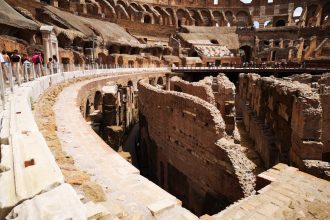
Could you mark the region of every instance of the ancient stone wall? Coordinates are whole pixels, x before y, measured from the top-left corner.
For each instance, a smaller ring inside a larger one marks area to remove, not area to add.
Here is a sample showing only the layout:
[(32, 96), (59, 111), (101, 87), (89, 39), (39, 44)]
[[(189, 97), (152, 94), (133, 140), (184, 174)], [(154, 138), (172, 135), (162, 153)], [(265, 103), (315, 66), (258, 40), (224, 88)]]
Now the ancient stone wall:
[[(222, 74), (219, 74), (215, 80), (215, 82), (212, 87), (213, 87), (213, 90), (215, 98), (216, 105), (218, 109), (219, 109), (224, 120), (226, 125), (226, 130), (227, 134), (232, 135), (234, 132), (236, 128), (235, 117), (235, 85), (230, 81), (226, 75)], [(239, 139), (239, 137), (236, 138)]]
[(172, 77), (170, 83), (170, 90), (180, 92), (186, 93), (200, 98), (214, 105), (215, 105), (215, 98), (212, 89), (212, 77), (207, 77), (202, 80), (198, 82), (190, 82), (183, 80), (178, 77)]
[[(288, 163), (303, 169), (305, 168), (304, 160), (317, 160), (322, 161), (322, 156), (325, 152), (324, 146), (325, 142), (322, 139), (322, 133), (326, 140), (327, 132), (326, 127), (321, 126), (328, 126), (326, 119), (327, 111), (323, 111), (322, 100), (317, 92), (317, 90), (306, 84), (300, 83), (298, 81), (282, 80), (269, 77), (261, 77), (255, 74), (242, 75), (241, 74), (239, 79), (239, 96), (237, 100), (237, 106), (242, 113), (245, 126), (250, 136), (255, 142), (255, 146), (264, 161), (266, 167), (270, 167), (278, 162)], [(327, 99), (326, 94), (323, 98)]]
[(213, 105), (197, 97), (179, 92), (161, 90), (144, 82), (138, 84), (139, 92), (140, 129), (141, 143), (141, 172), (162, 187), (182, 200), (183, 205), (197, 214), (215, 213), (222, 209), (230, 203), (246, 195), (253, 193), (254, 177), (252, 171), (255, 167), (240, 150), (240, 146), (225, 138), (225, 124), (218, 109)]

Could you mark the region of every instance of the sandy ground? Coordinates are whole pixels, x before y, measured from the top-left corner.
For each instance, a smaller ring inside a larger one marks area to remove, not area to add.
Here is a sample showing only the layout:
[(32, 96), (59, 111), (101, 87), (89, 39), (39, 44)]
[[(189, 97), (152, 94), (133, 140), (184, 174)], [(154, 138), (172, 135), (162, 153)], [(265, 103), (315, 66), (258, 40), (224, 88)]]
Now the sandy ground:
[(37, 101), (34, 105), (34, 114), (37, 124), (56, 160), (65, 178), (65, 181), (73, 186), (79, 194), (83, 194), (86, 201), (100, 202), (105, 200), (105, 194), (101, 186), (91, 180), (89, 174), (79, 169), (75, 166), (73, 158), (66, 154), (62, 149), (60, 141), (57, 136), (56, 131), (57, 129), (53, 107), (56, 101), (57, 97), (63, 89), (73, 83), (88, 79), (89, 78), (82, 78), (69, 80), (52, 87), (47, 90)]

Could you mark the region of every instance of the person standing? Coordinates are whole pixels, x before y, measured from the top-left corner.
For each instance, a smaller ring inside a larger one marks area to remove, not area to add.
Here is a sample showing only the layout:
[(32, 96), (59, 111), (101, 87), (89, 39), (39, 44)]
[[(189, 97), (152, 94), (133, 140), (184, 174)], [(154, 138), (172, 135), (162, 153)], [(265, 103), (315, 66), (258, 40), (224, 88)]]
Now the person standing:
[(18, 52), (18, 50), (14, 50), (13, 53), (10, 58), (12, 63), (12, 68), (13, 74), (16, 78), (16, 82), (18, 79), (21, 75), (21, 57)]
[(11, 60), (10, 62), (10, 57), (8, 55), (6, 50), (2, 50), (2, 56), (4, 60), (4, 65), (3, 72), (5, 81), (9, 80), (8, 79), (8, 71), (9, 67)]
[(59, 65), (58, 60), (56, 55), (53, 55), (53, 72), (54, 74), (58, 73)]
[(48, 62), (47, 63), (47, 70), (51, 76), (53, 73), (53, 66), (54, 62), (53, 64), (53, 58), (49, 58)]
[(43, 60), (43, 59), (40, 52), (37, 50), (35, 50), (35, 52), (33, 56), (32, 57), (32, 61), (34, 65), (34, 67), (36, 74), (37, 77), (41, 77), (42, 69), (41, 71)]
[(29, 56), (27, 54), (23, 54), (22, 60), (21, 61), (23, 66), (24, 72), (23, 70), (24, 74), (24, 78), (26, 82), (30, 80), (31, 76), (30, 77), (31, 73), (31, 64)]
[(6, 70), (5, 61), (5, 60), (1, 52), (0, 54), (0, 68), (2, 68), (3, 77), (6, 82), (5, 68)]

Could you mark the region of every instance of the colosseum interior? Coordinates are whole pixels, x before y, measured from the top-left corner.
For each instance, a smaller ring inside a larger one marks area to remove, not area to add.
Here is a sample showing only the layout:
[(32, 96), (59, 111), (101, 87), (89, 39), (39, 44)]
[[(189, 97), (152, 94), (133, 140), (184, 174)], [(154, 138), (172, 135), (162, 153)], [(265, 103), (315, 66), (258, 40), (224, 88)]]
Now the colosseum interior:
[(330, 219), (330, 0), (78, 0), (0, 0), (0, 82), (0, 220), (22, 219), (41, 220), (52, 219), (125, 220), (174, 219), (178, 220), (287, 219)]

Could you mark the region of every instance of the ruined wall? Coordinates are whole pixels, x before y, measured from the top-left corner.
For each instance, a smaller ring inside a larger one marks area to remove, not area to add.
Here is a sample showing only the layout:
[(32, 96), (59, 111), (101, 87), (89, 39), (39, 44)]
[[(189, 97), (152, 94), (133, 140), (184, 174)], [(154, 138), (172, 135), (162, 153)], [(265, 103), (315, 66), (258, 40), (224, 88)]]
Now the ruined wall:
[(152, 180), (182, 200), (183, 205), (197, 214), (215, 213), (222, 209), (230, 203), (253, 192), (254, 176), (252, 172), (254, 166), (240, 150), (240, 146), (225, 138), (225, 124), (218, 109), (213, 105), (197, 97), (178, 92), (160, 90), (144, 82), (140, 82), (138, 86), (139, 90), (140, 131), (141, 143), (140, 155), (144, 155), (140, 162), (142, 174), (146, 175)]
[(190, 82), (180, 79), (182, 78), (176, 77), (172, 77), (170, 83), (170, 90), (180, 92), (186, 93), (200, 98), (212, 104), (213, 105), (215, 105), (215, 98), (212, 89), (211, 84), (212, 86), (212, 77), (207, 77), (202, 80), (198, 82)]
[[(237, 106), (242, 113), (245, 126), (250, 136), (255, 142), (255, 146), (264, 161), (266, 167), (270, 167), (278, 162), (282, 162), (296, 166), (302, 169), (305, 168), (304, 160), (322, 160), (322, 156), (325, 150), (321, 139), (321, 135), (326, 136), (327, 130), (323, 130), (321, 121), (328, 117), (321, 114), (329, 114), (325, 111), (322, 111), (322, 103), (319, 95), (316, 90), (308, 85), (294, 81), (277, 79), (270, 77), (261, 77), (255, 74), (241, 74), (239, 80), (239, 96), (237, 100)], [(328, 126), (326, 122), (323, 126)]]
[[(215, 98), (216, 105), (218, 109), (219, 109), (224, 120), (226, 125), (226, 130), (227, 134), (232, 135), (234, 132), (236, 128), (235, 117), (235, 85), (230, 81), (226, 75), (222, 74), (219, 74), (215, 80), (215, 82), (212, 87), (213, 87), (213, 90)], [(234, 139), (239, 139), (239, 137), (238, 137)], [(237, 133), (236, 136), (238, 135)]]

